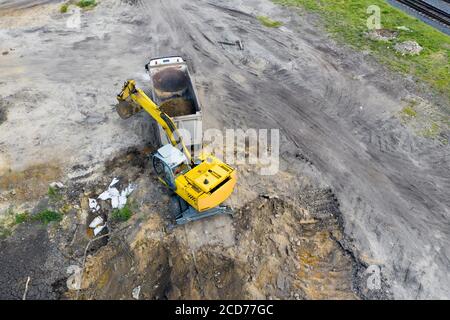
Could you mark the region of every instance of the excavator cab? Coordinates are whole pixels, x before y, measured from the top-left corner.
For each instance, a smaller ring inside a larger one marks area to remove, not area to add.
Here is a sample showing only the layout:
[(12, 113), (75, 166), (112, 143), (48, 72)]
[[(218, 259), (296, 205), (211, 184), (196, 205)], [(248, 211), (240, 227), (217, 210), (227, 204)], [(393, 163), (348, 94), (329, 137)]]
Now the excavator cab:
[(189, 163), (187, 157), (179, 150), (173, 146), (168, 144), (159, 149), (152, 157), (153, 167), (157, 175), (159, 180), (165, 184), (170, 189), (175, 192), (177, 188), (175, 181), (177, 177), (186, 173), (190, 170)]

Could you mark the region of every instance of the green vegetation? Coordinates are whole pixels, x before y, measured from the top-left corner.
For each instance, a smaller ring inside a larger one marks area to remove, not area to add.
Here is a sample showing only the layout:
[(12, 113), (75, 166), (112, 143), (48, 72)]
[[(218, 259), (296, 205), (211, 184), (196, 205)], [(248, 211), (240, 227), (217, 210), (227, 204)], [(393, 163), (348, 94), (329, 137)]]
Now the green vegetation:
[(58, 222), (62, 220), (62, 215), (61, 213), (52, 211), (48, 209), (46, 209), (33, 216), (32, 216), (31, 220), (41, 222), (46, 225), (54, 221), (58, 221)]
[(26, 222), (30, 220), (30, 216), (28, 212), (22, 212), (24, 213), (19, 213), (15, 215), (15, 224), (20, 224)]
[(129, 204), (128, 203), (121, 209), (114, 209), (111, 214), (113, 220), (122, 222), (126, 221), (130, 219), (132, 215), (132, 209), (131, 209)]
[(1, 226), (0, 224), (0, 240), (4, 239), (8, 237), (12, 234), (12, 230), (11, 229), (4, 226)]
[(448, 145), (448, 139), (445, 132), (448, 130), (450, 123), (449, 117), (435, 108), (434, 106), (417, 100), (410, 100), (406, 106), (399, 112), (399, 117), (403, 124), (409, 127), (418, 135), (425, 138), (438, 141), (444, 145)]
[(417, 116), (417, 112), (414, 109), (412, 105), (411, 105), (404, 107), (401, 112), (404, 115), (411, 117), (415, 117)]
[[(360, 0), (356, 1), (342, 0), (274, 0), (274, 2), (292, 6), (300, 6), (321, 16), (327, 30), (339, 41), (345, 42), (357, 49), (370, 51), (379, 61), (400, 72), (410, 74), (427, 83), (439, 93), (443, 95), (450, 101), (450, 37), (438, 31), (417, 19), (393, 7), (383, 0)], [(368, 16), (367, 8), (374, 4), (380, 8), (382, 28), (398, 31), (397, 38), (388, 42), (374, 41), (366, 38)], [(394, 44), (412, 39), (425, 49), (417, 56), (401, 55), (393, 49)]]
[(62, 220), (63, 214), (47, 209), (42, 211), (35, 215), (32, 215), (27, 211), (20, 213), (15, 213), (13, 208), (11, 207), (4, 212), (0, 215), (0, 239), (6, 238), (10, 236), (17, 225), (28, 222), (40, 222), (46, 225), (54, 221), (58, 221), (58, 222)]
[(61, 5), (60, 10), (61, 13), (67, 13), (69, 6), (69, 4), (67, 3), (65, 3)]
[(49, 186), (47, 194), (50, 200), (54, 202), (57, 202), (61, 200), (62, 199), (62, 195), (59, 191), (59, 190), (51, 186)]
[(13, 207), (11, 207), (1, 214), (0, 215), (0, 240), (9, 237), (12, 233), (14, 226), (17, 224), (15, 220), (15, 213)]
[(278, 21), (273, 20), (268, 17), (264, 16), (257, 16), (257, 18), (260, 22), (263, 25), (267, 27), (273, 28), (277, 28), (283, 25), (282, 24), (282, 23)]
[(11, 230), (14, 226), (15, 225), (14, 216), (15, 215), (14, 210), (11, 206), (2, 213), (0, 213), (0, 238), (3, 238), (11, 234)]
[(81, 8), (92, 8), (96, 6), (97, 5), (96, 0), (79, 0), (81, 1), (77, 2), (77, 6), (79, 6)]
[(430, 127), (427, 128), (421, 131), (422, 136), (426, 138), (434, 139), (438, 137), (441, 132), (441, 128), (440, 127), (437, 123), (433, 122)]

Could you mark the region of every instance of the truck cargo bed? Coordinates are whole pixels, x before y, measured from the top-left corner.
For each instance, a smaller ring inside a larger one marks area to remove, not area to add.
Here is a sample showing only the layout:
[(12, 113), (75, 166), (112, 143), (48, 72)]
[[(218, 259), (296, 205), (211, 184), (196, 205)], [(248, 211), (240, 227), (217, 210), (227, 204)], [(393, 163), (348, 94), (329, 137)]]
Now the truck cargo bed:
[[(159, 105), (161, 109), (173, 119), (184, 139), (186, 146), (191, 147), (200, 148), (202, 141), (202, 118), (201, 107), (199, 103), (194, 85), (188, 69), (187, 65), (181, 57), (170, 57), (164, 58), (152, 59), (147, 66), (148, 74), (149, 72), (152, 88), (152, 99)], [(158, 125), (159, 137), (159, 143), (164, 144), (169, 142), (163, 130)]]

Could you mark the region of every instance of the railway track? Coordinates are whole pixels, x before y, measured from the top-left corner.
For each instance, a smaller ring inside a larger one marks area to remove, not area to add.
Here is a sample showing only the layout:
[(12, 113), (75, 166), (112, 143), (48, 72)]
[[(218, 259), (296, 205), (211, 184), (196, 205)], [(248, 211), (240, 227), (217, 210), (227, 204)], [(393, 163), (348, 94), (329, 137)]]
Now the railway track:
[[(411, 0), (396, 0), (397, 2), (402, 4), (438, 22), (443, 24), (448, 27), (450, 27), (450, 14), (445, 11), (435, 7), (423, 1)], [(444, 0), (445, 2), (449, 2), (448, 0)]]

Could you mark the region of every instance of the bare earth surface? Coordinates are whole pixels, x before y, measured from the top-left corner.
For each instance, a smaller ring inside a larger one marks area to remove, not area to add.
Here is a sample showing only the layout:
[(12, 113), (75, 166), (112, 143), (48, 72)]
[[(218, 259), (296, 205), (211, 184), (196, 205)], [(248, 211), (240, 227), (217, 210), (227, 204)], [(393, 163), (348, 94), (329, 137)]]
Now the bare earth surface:
[[(450, 298), (450, 196), (449, 146), (439, 140), (421, 137), (398, 117), (409, 99), (420, 99), (422, 108), (436, 108), (433, 103), (415, 96), (413, 81), (390, 74), (365, 55), (337, 46), (322, 33), (314, 17), (261, 0), (239, 1), (132, 1), (104, 0), (94, 9), (81, 13), (81, 27), (73, 28), (74, 13), (60, 14), (58, 4), (47, 4), (16, 11), (0, 11), (0, 168), (0, 212), (14, 205), (18, 210), (34, 207), (45, 194), (47, 184), (58, 179), (67, 183), (66, 199), (74, 208), (66, 218), (79, 221), (85, 198), (101, 191), (116, 173), (126, 180), (139, 181), (139, 192), (133, 196), (141, 205), (141, 212), (128, 223), (130, 232), (119, 241), (112, 236), (108, 245), (94, 251), (88, 259), (82, 294), (84, 298), (131, 298), (131, 290), (142, 283), (142, 297), (147, 298), (328, 298), (373, 298), (391, 296), (395, 298)], [(260, 176), (249, 166), (239, 166), (239, 185), (229, 203), (239, 212), (234, 219), (219, 217), (195, 223), (167, 233), (164, 220), (166, 199), (157, 201), (164, 193), (146, 165), (105, 167), (105, 162), (133, 146), (147, 146), (145, 116), (123, 121), (114, 112), (115, 96), (126, 78), (135, 78), (143, 85), (146, 79), (143, 67), (149, 57), (180, 53), (188, 57), (204, 109), (204, 127), (209, 128), (277, 128), (281, 130), (281, 170), (276, 176)], [(13, 257), (20, 247), (20, 238), (26, 237), (42, 248), (34, 250), (48, 259), (34, 263), (56, 270), (30, 291), (30, 298), (59, 298), (66, 278), (65, 267), (80, 263), (85, 242), (75, 224), (62, 224), (62, 234), (50, 228), (49, 235), (43, 234), (39, 225), (20, 226), (11, 237), (0, 243), (0, 283), (8, 288), (0, 297), (21, 298), (27, 273), (42, 279), (41, 271), (16, 269), (15, 265), (31, 265)], [(367, 292), (361, 273), (369, 265), (381, 266), (383, 280), (381, 292)], [(262, 26), (256, 18), (260, 14), (284, 22), (283, 27), (275, 29)], [(244, 51), (217, 42), (243, 40)], [(72, 250), (61, 268), (59, 255), (68, 247)], [(36, 173), (32, 166), (47, 167), (45, 174)], [(64, 295), (75, 298), (74, 292)]]

